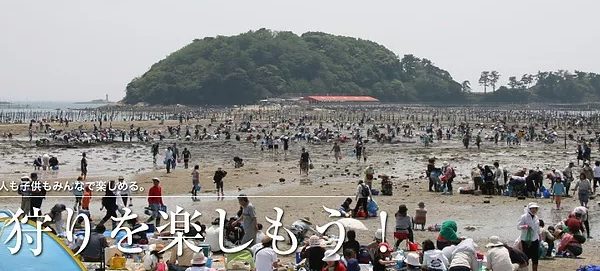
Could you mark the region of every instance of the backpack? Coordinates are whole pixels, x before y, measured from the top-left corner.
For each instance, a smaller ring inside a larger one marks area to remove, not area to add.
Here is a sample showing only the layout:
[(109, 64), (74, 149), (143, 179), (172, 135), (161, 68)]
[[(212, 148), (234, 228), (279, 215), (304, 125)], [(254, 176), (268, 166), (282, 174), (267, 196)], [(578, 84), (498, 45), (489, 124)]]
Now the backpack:
[(369, 187), (363, 184), (361, 184), (361, 196), (364, 197), (369, 197), (370, 194)]
[(167, 265), (164, 261), (160, 261), (159, 263), (158, 261), (155, 271), (166, 271), (168, 270), (168, 266)]
[(450, 175), (451, 173), (450, 177), (451, 176), (450, 178), (455, 178), (456, 176), (454, 168), (450, 168), (451, 172)]

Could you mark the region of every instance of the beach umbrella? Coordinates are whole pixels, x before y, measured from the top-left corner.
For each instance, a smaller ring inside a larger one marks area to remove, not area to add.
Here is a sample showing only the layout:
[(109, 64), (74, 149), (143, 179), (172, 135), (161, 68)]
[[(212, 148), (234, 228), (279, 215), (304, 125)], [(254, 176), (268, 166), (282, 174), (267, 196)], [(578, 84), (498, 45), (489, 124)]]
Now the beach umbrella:
[(365, 231), (369, 230), (368, 229), (362, 222), (356, 219), (352, 218), (343, 218), (336, 221), (342, 224), (346, 230)]

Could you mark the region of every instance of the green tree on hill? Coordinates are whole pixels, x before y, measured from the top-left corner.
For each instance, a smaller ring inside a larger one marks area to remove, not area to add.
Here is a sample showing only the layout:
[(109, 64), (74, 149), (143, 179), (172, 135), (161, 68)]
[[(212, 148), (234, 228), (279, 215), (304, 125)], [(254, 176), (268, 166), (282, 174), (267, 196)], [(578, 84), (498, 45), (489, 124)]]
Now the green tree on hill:
[[(547, 72), (540, 71), (535, 75), (525, 74), (520, 77), (510, 76), (508, 86), (495, 89), (501, 75), (496, 71), (482, 71), (478, 82), (484, 89), (484, 95), (470, 93), (470, 82), (457, 83), (448, 72), (438, 67), (431, 60), (407, 54), (400, 57), (383, 46), (372, 41), (317, 32), (308, 32), (299, 36), (291, 32), (260, 29), (230, 37), (220, 36), (197, 39), (154, 64), (145, 73), (131, 81), (126, 87), (125, 103), (134, 104), (141, 102), (150, 104), (223, 105), (254, 103), (262, 98), (314, 94), (372, 95), (384, 102), (399, 102), (403, 103), (420, 102), (434, 103), (497, 102), (520, 103), (528, 101), (570, 103), (600, 101), (600, 78), (598, 74), (579, 71), (573, 73), (563, 70)], [(493, 91), (487, 94), (487, 87), (491, 87)]]
[(416, 102), (425, 99), (431, 102), (452, 100), (459, 101), (463, 99), (460, 84), (454, 81), (448, 72), (437, 67), (429, 60), (407, 55), (401, 59), (394, 53), (379, 44), (365, 40), (316, 32), (308, 32), (298, 36), (291, 32), (282, 32), (260, 29), (235, 36), (198, 39), (155, 64), (146, 73), (128, 83), (124, 101), (128, 103), (171, 104), (240, 104), (253, 103), (260, 99), (301, 93), (371, 95), (388, 102)]
[(500, 77), (500, 74), (496, 71), (491, 71), (489, 74), (489, 79), (488, 77), (489, 85), (492, 87), (493, 91), (493, 93), (496, 89), (496, 85)]
[(482, 71), (482, 72), (479, 79), (478, 83), (484, 87), (484, 94), (488, 93), (487, 92), (487, 86), (489, 86), (490, 82), (490, 72), (488, 71)]

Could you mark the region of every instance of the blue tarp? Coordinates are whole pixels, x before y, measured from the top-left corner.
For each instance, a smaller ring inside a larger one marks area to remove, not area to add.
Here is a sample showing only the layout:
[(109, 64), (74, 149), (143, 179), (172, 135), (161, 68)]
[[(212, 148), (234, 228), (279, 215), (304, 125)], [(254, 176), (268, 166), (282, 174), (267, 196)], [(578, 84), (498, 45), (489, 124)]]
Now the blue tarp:
[[(14, 227), (14, 223), (6, 225), (9, 219), (3, 218), (0, 221), (0, 264), (0, 270), (12, 270), (27, 271), (50, 270), (73, 271), (86, 270), (82, 263), (78, 260), (74, 258), (73, 253), (66, 248), (57, 237), (50, 233), (42, 232), (42, 253), (38, 256), (34, 256), (30, 249), (36, 248), (35, 237), (35, 227), (30, 224), (21, 224), (22, 232), (22, 242), (21, 249), (13, 256), (8, 249), (16, 245), (16, 235), (4, 245)], [(30, 245), (27, 241), (26, 234), (34, 238), (34, 242)]]
[(588, 266), (583, 266), (576, 270), (579, 271), (600, 271), (600, 265), (586, 265)]

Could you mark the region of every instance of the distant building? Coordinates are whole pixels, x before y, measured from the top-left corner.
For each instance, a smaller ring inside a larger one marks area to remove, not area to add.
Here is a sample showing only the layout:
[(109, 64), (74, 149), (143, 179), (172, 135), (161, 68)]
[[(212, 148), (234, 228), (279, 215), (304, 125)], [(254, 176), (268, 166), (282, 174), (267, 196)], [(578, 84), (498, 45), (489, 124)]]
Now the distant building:
[(373, 97), (369, 96), (306, 96), (302, 99), (311, 103), (376, 103), (380, 101)]

